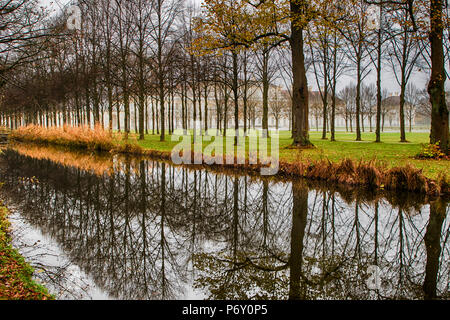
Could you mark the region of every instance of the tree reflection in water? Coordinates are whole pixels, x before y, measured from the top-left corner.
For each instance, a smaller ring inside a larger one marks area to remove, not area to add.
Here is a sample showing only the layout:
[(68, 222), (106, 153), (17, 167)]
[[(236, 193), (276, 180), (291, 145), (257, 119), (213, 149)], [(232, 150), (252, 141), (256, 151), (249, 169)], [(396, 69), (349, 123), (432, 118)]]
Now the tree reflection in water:
[[(179, 298), (248, 299), (417, 299), (450, 298), (448, 261), (450, 256), (448, 203), (441, 198), (430, 205), (394, 197), (386, 199), (362, 192), (339, 192), (311, 185), (304, 181), (284, 182), (177, 167), (161, 162), (128, 158), (112, 160), (112, 169), (100, 172), (86, 171), (75, 165), (66, 167), (56, 162), (22, 155), (16, 151), (7, 150), (1, 158), (0, 181), (5, 182), (1, 193), (27, 221), (58, 243), (70, 260), (93, 279), (97, 288), (113, 298), (126, 299), (175, 299)], [(368, 289), (368, 267), (378, 265), (381, 271), (381, 285), (378, 291)]]

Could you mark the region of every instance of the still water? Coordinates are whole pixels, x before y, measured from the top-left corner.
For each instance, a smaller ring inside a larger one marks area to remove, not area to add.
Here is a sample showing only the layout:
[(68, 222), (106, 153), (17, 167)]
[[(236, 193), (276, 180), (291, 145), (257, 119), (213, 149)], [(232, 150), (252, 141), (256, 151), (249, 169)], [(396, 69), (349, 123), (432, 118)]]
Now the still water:
[(0, 181), (4, 183), (0, 193), (12, 212), (14, 243), (36, 270), (35, 277), (60, 299), (379, 299), (450, 299), (450, 212), (448, 202), (442, 199), (429, 203), (422, 195), (412, 194), (380, 196), (363, 190), (340, 189), (301, 180), (285, 181), (173, 166), (165, 162), (105, 155), (77, 154), (56, 150), (24, 146), (4, 151), (0, 158)]

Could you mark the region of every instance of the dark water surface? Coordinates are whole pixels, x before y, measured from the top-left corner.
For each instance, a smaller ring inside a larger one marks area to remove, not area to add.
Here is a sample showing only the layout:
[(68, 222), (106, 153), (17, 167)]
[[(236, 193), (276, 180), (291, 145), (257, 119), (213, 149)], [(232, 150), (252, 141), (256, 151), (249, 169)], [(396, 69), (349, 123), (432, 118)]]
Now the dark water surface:
[(359, 190), (334, 190), (301, 181), (262, 180), (246, 176), (220, 174), (205, 170), (194, 170), (149, 160), (88, 156), (69, 161), (70, 154), (58, 153), (60, 161), (40, 160), (36, 152), (28, 155), (7, 149), (0, 158), (0, 181), (4, 183), (0, 193), (13, 213), (15, 244), (36, 269), (36, 276), (60, 299), (364, 299), (399, 299), (450, 298), (450, 212), (448, 202), (442, 199), (429, 204), (419, 195), (407, 195), (382, 197)]

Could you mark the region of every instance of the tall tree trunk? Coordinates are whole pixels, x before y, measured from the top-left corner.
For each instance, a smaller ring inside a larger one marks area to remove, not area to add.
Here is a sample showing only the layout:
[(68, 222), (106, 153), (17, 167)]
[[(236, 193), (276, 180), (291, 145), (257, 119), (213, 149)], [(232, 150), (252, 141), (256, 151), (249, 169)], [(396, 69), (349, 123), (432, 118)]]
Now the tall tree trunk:
[(264, 137), (268, 136), (268, 131), (269, 127), (268, 123), (269, 95), (269, 85), (270, 87), (268, 71), (269, 65), (268, 67), (269, 59), (269, 51), (265, 49), (263, 53), (262, 70), (262, 74), (263, 96), (263, 114), (262, 123), (263, 135)]
[(205, 81), (204, 88), (204, 123), (205, 135), (208, 130), (208, 96), (209, 94), (208, 89), (208, 85)]
[(247, 67), (248, 61), (247, 53), (245, 52), (244, 51), (243, 70), (244, 75), (243, 92), (243, 108), (244, 128), (244, 132), (247, 133), (247, 123), (248, 115), (247, 117), (248, 101), (248, 71)]
[(107, 90), (108, 102), (108, 114), (109, 118), (108, 125), (109, 130), (112, 131), (113, 129), (113, 86), (111, 76), (111, 45), (112, 47), (111, 38), (111, 22), (109, 14), (110, 12), (110, 6), (109, 8), (110, 3), (108, 2), (107, 6), (104, 11), (105, 11), (106, 17), (105, 16), (106, 22), (105, 24), (106, 28), (106, 63), (105, 78)]
[(165, 118), (164, 85), (164, 78), (163, 55), (163, 50), (162, 25), (162, 1), (158, 0), (157, 3), (158, 30), (158, 35), (157, 44), (158, 48), (157, 52), (158, 74), (158, 86), (160, 103), (161, 131), (160, 140), (161, 142), (165, 141)]
[[(145, 99), (146, 101), (145, 92), (145, 84), (144, 65), (145, 61), (144, 52), (144, 38), (141, 34), (139, 41), (139, 54), (138, 58), (139, 62), (139, 78), (138, 82), (139, 90), (138, 104), (139, 114), (139, 140), (144, 140), (145, 136), (144, 129), (145, 131), (145, 125), (144, 121), (145, 117)], [(136, 113), (135, 116), (136, 118)]]
[(90, 129), (91, 126), (90, 107), (90, 98), (89, 87), (89, 83), (87, 83), (85, 89), (85, 100), (86, 106), (85, 104), (86, 119), (87, 125)]
[(403, 41), (402, 61), (401, 72), (401, 82), (400, 105), (399, 115), (400, 125), (400, 133), (401, 137), (400, 142), (407, 142), (406, 138), (405, 123), (405, 110), (404, 112), (405, 104), (405, 96), (407, 81), (406, 74), (407, 60), (408, 56), (407, 47), (408, 33), (407, 27), (404, 28)]
[(160, 140), (161, 142), (165, 141), (165, 112), (164, 93), (164, 81), (162, 73), (162, 70), (160, 70), (161, 73), (159, 77), (159, 92), (160, 112), (160, 129), (161, 127), (160, 136)]
[(156, 125), (155, 124), (155, 104), (152, 96), (151, 100), (152, 110), (152, 134), (155, 135), (155, 129)]
[(328, 39), (326, 39), (326, 44), (324, 47), (324, 59), (323, 64), (324, 80), (323, 101), (323, 125), (322, 140), (327, 140), (327, 130), (328, 124), (327, 126), (328, 108), (328, 77), (327, 79), (328, 73)]
[(232, 86), (233, 90), (234, 106), (235, 134), (235, 145), (238, 145), (239, 141), (239, 94), (238, 89), (239, 91), (238, 82), (238, 53), (235, 51), (232, 52), (233, 64), (233, 77)]
[(144, 105), (145, 111), (145, 134), (147, 134), (148, 136), (149, 132), (148, 127), (149, 123), (148, 104), (148, 97), (145, 97), (145, 107)]
[(186, 91), (186, 87), (185, 83), (182, 84), (181, 95), (181, 114), (182, 128), (184, 131), (185, 134), (187, 129), (186, 122), (186, 118), (185, 114), (186, 106), (185, 99)]
[(168, 132), (170, 135), (172, 131), (171, 124), (171, 106), (172, 102), (171, 98), (172, 98), (171, 92), (171, 88), (169, 84), (169, 91), (167, 95), (167, 120), (168, 128)]
[(446, 77), (444, 63), (443, 36), (443, 0), (430, 0), (430, 14), (431, 28), (429, 37), (431, 45), (431, 59), (432, 67), (431, 76), (428, 88), (428, 92), (430, 96), (431, 108), (431, 126), (430, 143), (434, 144), (439, 142), (442, 151), (449, 154), (449, 112), (445, 98), (445, 83)]
[(221, 119), (220, 114), (221, 112), (220, 107), (220, 103), (218, 95), (217, 84), (216, 82), (214, 85), (214, 91), (216, 110), (216, 135), (219, 136), (220, 132)]
[(362, 44), (359, 44), (359, 49), (357, 55), (357, 77), (356, 98), (356, 135), (357, 133), (356, 141), (362, 141), (361, 132), (361, 126), (360, 119), (361, 121), (360, 115), (361, 117), (361, 63), (362, 63), (360, 54), (362, 49), (362, 47), (361, 49)]
[[(381, 142), (381, 119), (382, 97), (381, 79), (382, 61), (382, 27), (378, 30), (378, 34), (377, 57), (377, 64), (376, 68), (377, 74), (377, 100), (376, 121), (376, 142), (379, 143)], [(380, 16), (383, 11), (380, 5)]]
[(170, 118), (171, 124), (171, 132), (170, 132), (172, 135), (175, 129), (175, 125), (174, 121), (175, 117), (174, 118), (175, 106), (175, 94), (173, 89), (172, 87), (171, 96), (171, 120)]
[(290, 9), (291, 13), (294, 17), (291, 23), (291, 36), (290, 40), (292, 55), (293, 95), (292, 107), (294, 124), (293, 129), (293, 144), (297, 146), (311, 146), (312, 144), (309, 137), (309, 127), (308, 116), (309, 112), (308, 101), (308, 87), (306, 73), (304, 54), (304, 48), (303, 29), (298, 18), (295, 16), (301, 16), (303, 13), (307, 4), (304, 0), (300, 1), (290, 0)]

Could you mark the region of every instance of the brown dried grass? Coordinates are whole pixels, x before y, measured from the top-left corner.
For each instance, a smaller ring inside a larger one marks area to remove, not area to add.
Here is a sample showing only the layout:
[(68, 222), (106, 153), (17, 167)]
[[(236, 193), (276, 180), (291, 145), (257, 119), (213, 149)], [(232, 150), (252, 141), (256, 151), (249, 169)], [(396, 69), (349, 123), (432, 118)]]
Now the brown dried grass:
[(60, 146), (71, 148), (84, 149), (92, 151), (105, 151), (118, 153), (143, 154), (143, 150), (134, 139), (125, 138), (120, 134), (114, 134), (98, 125), (93, 129), (86, 126), (73, 127), (69, 126), (47, 128), (35, 125), (29, 125), (17, 129), (12, 132), (10, 138), (15, 141), (36, 143)]
[(382, 179), (383, 179), (382, 174), (380, 169), (376, 166), (374, 161), (371, 161), (366, 163), (362, 162), (359, 163), (356, 169), (356, 176), (358, 179), (359, 184), (362, 185), (369, 187), (375, 187), (380, 186)]
[(350, 159), (345, 159), (338, 163), (335, 163), (325, 160), (291, 163), (280, 163), (280, 173), (285, 175), (302, 177), (314, 180), (335, 182), (339, 184), (354, 186), (360, 186), (372, 189), (383, 189), (399, 191), (407, 191), (433, 195), (446, 194), (449, 192), (449, 184), (445, 175), (436, 182), (428, 179), (424, 176), (422, 170), (415, 168), (410, 165), (404, 167), (388, 169), (383, 165), (379, 164), (374, 161), (356, 163)]
[(111, 151), (114, 147), (114, 143), (112, 133), (103, 129), (99, 124), (93, 129), (86, 126), (73, 127), (69, 126), (47, 128), (35, 125), (27, 125), (29, 126), (19, 128), (11, 133), (10, 138), (13, 140), (26, 142), (41, 143), (67, 147), (103, 151)]
[(393, 168), (387, 171), (385, 175), (385, 185), (386, 189), (395, 190), (403, 190), (422, 193), (427, 193), (429, 189), (427, 178), (423, 174), (421, 169), (418, 169), (408, 164), (404, 167), (399, 167)]
[(445, 173), (441, 173), (438, 178), (437, 183), (438, 184), (440, 193), (445, 194), (450, 194), (450, 182), (446, 174)]

